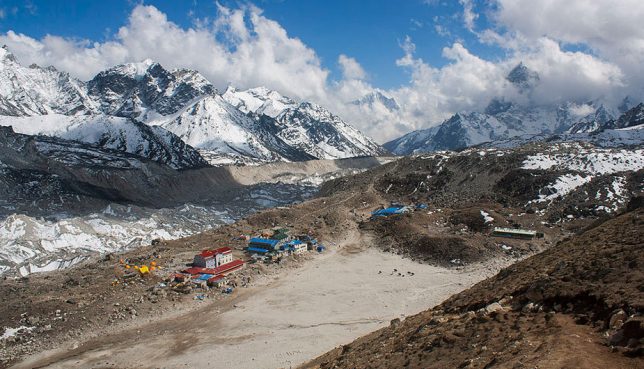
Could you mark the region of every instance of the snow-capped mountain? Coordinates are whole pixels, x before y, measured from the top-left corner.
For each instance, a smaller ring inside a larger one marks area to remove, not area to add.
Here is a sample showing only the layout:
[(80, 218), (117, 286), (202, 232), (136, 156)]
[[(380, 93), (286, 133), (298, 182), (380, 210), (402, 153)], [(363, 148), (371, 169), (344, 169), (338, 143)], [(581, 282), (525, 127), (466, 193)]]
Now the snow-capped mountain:
[(373, 156), (387, 153), (379, 145), (326, 109), (316, 104), (308, 102), (297, 103), (293, 99), (284, 96), (275, 91), (261, 87), (242, 91), (229, 87), (222, 96), (224, 100), (246, 113), (255, 120), (254, 133), (269, 147), (278, 147), (274, 151), (285, 159), (292, 160), (304, 160), (308, 157), (331, 159), (343, 158), (357, 156)]
[(52, 67), (42, 68), (36, 65), (23, 67), (4, 45), (0, 50), (0, 114), (7, 116), (17, 116), (40, 115), (55, 113), (68, 115), (87, 114), (94, 109), (94, 103), (89, 97), (84, 83), (73, 78), (66, 73), (58, 71)]
[(121, 151), (165, 164), (175, 169), (206, 167), (208, 164), (195, 149), (188, 145), (174, 134), (160, 127), (149, 126), (139, 122), (126, 118), (103, 115), (92, 115), (70, 116), (59, 114), (15, 117), (9, 116), (0, 116), (0, 126), (11, 126), (17, 132), (32, 135), (45, 135), (92, 144), (102, 148)]
[(531, 70), (521, 62), (517, 66), (512, 69), (507, 76), (506, 79), (516, 87), (522, 93), (527, 92), (532, 89), (535, 85), (539, 83), (540, 78), (537, 72)]
[(274, 118), (286, 109), (296, 107), (297, 103), (291, 99), (282, 95), (276, 91), (268, 89), (264, 87), (258, 87), (240, 91), (230, 85), (222, 95), (222, 96), (228, 103), (234, 106), (246, 114), (250, 113), (254, 113), (258, 115), (265, 115)]
[(147, 124), (161, 127), (179, 136), (183, 141), (209, 155), (222, 157), (219, 162), (226, 162), (226, 157), (230, 160), (246, 158), (251, 158), (258, 161), (278, 161), (281, 157), (264, 144), (256, 135), (253, 119), (225, 101), (221, 96), (215, 94), (204, 97), (191, 104), (184, 107), (175, 114), (161, 117), (147, 122)]
[[(538, 136), (544, 139), (552, 135), (585, 133), (607, 128), (611, 129), (620, 128), (615, 122), (619, 113), (608, 109), (599, 101), (590, 102), (581, 106), (572, 102), (555, 105), (535, 105), (523, 104), (507, 101), (502, 98), (493, 98), (483, 112), (457, 113), (437, 126), (412, 132), (383, 145), (387, 150), (400, 155), (441, 150), (453, 150), (491, 142), (502, 142), (517, 139), (531, 139)], [(528, 69), (524, 64), (520, 63), (505, 78), (523, 95), (528, 96), (539, 81), (538, 74)], [(624, 126), (626, 122), (618, 124)]]
[(603, 129), (625, 129), (637, 127), (644, 125), (644, 103), (641, 103), (631, 109), (630, 109), (623, 114), (617, 119), (608, 121), (604, 124)]
[(397, 102), (393, 97), (389, 97), (385, 95), (380, 91), (371, 92), (359, 99), (352, 101), (351, 104), (359, 106), (368, 108), (374, 110), (386, 110), (392, 112), (399, 111), (400, 107)]
[[(0, 125), (11, 126), (16, 132), (33, 135), (48, 135), (97, 145), (102, 148), (118, 150), (137, 155), (166, 164), (175, 169), (202, 167), (208, 165), (199, 153), (172, 133), (159, 127), (151, 127), (128, 118), (109, 115), (108, 102), (113, 102), (117, 100), (114, 89), (103, 88), (104, 97), (99, 98), (97, 94), (101, 74), (87, 84), (70, 77), (67, 73), (58, 71), (53, 68), (42, 68), (35, 65), (28, 67), (21, 66), (16, 59), (4, 46), (0, 51)], [(177, 88), (175, 93), (166, 95), (175, 99), (184, 95), (181, 88)], [(136, 76), (136, 71), (128, 70), (131, 75)], [(121, 103), (118, 110), (123, 111)], [(135, 87), (131, 91), (139, 91)], [(121, 78), (121, 82), (127, 79)]]
[(506, 105), (501, 101), (493, 100), (486, 110), (488, 113), (457, 113), (439, 125), (428, 129), (412, 132), (385, 144), (384, 147), (397, 154), (406, 154), (442, 150), (451, 150), (464, 148), (486, 142), (502, 140), (524, 135), (553, 134), (562, 132), (572, 124), (574, 117), (569, 106), (561, 106), (554, 110), (547, 108), (528, 108), (512, 104)]
[(332, 159), (356, 156), (371, 156), (385, 153), (380, 146), (323, 108), (309, 103), (299, 103), (274, 91), (262, 87), (240, 91), (230, 86), (221, 96), (209, 81), (196, 71), (181, 69), (170, 71), (150, 60), (119, 65), (99, 73), (86, 84), (52, 68), (23, 67), (7, 49), (3, 48), (0, 55), (0, 124), (10, 126), (18, 133), (47, 135), (95, 144), (105, 148), (120, 150), (164, 163), (178, 169), (205, 166), (204, 156), (212, 164), (268, 162), (282, 160)]
[(601, 104), (594, 112), (584, 117), (570, 127), (567, 132), (572, 134), (579, 133), (588, 133), (593, 132), (599, 130), (609, 121), (613, 120), (615, 117), (615, 112), (610, 111)]
[(291, 146), (316, 157), (333, 158), (343, 158), (348, 157), (381, 155), (387, 153), (380, 146), (357, 130), (344, 122), (341, 118), (333, 114), (326, 109), (314, 103), (304, 102), (295, 107), (287, 108), (275, 118), (276, 135)]
[(133, 118), (143, 122), (159, 115), (163, 116), (175, 113), (196, 98), (215, 93), (215, 89), (206, 78), (197, 72), (185, 69), (170, 71), (166, 70), (159, 64), (148, 59), (142, 62), (125, 64), (116, 66), (100, 73), (87, 83), (88, 91), (91, 97), (98, 102), (101, 112), (110, 115)]

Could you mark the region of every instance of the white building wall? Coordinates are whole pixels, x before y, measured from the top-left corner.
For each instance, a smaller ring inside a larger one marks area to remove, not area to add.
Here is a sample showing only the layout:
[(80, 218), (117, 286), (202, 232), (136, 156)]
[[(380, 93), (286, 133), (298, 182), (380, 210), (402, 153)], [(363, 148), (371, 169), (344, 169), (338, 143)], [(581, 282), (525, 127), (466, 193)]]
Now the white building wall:
[(221, 266), (221, 265), (229, 263), (233, 261), (233, 257), (232, 253), (227, 253), (229, 254), (218, 254), (215, 256), (216, 262), (216, 266)]
[(298, 254), (307, 251), (307, 244), (305, 243), (301, 243), (303, 244), (295, 245), (294, 246), (294, 253)]

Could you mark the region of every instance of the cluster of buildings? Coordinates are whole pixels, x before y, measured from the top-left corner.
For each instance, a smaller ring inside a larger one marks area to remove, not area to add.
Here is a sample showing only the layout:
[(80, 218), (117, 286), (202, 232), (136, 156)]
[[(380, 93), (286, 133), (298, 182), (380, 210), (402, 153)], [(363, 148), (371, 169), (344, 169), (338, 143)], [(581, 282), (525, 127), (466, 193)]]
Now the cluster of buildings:
[(226, 276), (240, 269), (244, 266), (245, 262), (239, 259), (234, 259), (231, 247), (223, 247), (212, 250), (205, 250), (194, 256), (192, 267), (185, 269), (174, 275), (174, 279), (178, 282), (182, 283), (189, 282), (200, 284), (204, 283), (211, 287), (219, 287), (226, 283)]
[[(215, 249), (202, 251), (194, 256), (192, 266), (173, 275), (173, 280), (183, 285), (189, 284), (206, 285), (210, 287), (221, 287), (227, 283), (226, 277), (242, 268), (245, 264), (244, 260), (234, 258), (232, 249), (228, 246)], [(306, 235), (291, 237), (286, 229), (278, 229), (264, 232), (259, 236), (249, 239), (246, 251), (254, 260), (263, 260), (267, 261), (276, 260), (285, 255), (300, 254), (311, 250), (324, 251), (324, 246), (318, 243), (316, 239)]]
[(304, 235), (292, 237), (287, 234), (287, 230), (283, 229), (279, 229), (271, 233), (267, 232), (263, 233), (261, 237), (255, 237), (250, 239), (246, 250), (254, 260), (273, 260), (284, 255), (300, 254), (310, 250), (315, 250), (322, 253), (324, 246), (318, 243), (316, 239), (308, 235)]

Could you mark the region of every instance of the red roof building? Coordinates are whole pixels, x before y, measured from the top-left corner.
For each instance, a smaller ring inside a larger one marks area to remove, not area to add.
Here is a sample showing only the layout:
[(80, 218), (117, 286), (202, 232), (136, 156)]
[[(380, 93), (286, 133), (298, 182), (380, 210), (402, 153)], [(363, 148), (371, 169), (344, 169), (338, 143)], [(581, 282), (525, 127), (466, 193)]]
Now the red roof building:
[(215, 276), (224, 275), (233, 272), (242, 268), (244, 264), (244, 261), (238, 259), (233, 261), (219, 266), (215, 268), (192, 267), (184, 270), (181, 272), (193, 275), (200, 274), (209, 274)]
[(199, 254), (195, 255), (193, 262), (193, 266), (197, 267), (206, 268), (215, 268), (233, 261), (232, 249), (228, 247), (224, 247), (213, 250), (204, 250)]

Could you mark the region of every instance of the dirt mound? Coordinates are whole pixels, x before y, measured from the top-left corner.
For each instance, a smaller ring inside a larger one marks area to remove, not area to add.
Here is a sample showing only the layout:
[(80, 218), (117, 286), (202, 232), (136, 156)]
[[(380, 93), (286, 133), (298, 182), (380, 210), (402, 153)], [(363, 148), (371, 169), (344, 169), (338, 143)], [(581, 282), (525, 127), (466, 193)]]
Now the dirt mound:
[(387, 327), (328, 353), (304, 366), (310, 368), (385, 368), (398, 367), (421, 368), (555, 368), (572, 367), (595, 368), (641, 368), (644, 364), (644, 273), (642, 267), (644, 260), (644, 220), (644, 209), (639, 208), (602, 224), (536, 255), (503, 270), (496, 276), (452, 297), (436, 308), (411, 317), (402, 322), (396, 319)]
[[(361, 224), (361, 229), (373, 235), (374, 245), (385, 251), (401, 254), (420, 262), (449, 267), (465, 265), (486, 260), (497, 256), (510, 254), (515, 257), (519, 257), (542, 250), (546, 245), (543, 239), (538, 239), (528, 241), (522, 240), (501, 239), (490, 237), (492, 222), (487, 224), (481, 212), (483, 208), (489, 209), (494, 204), (480, 204), (476, 207), (469, 207), (458, 209), (443, 209), (439, 212), (425, 211), (420, 210), (410, 213), (366, 221)], [(499, 219), (495, 224), (505, 226), (509, 224), (503, 219)]]
[(433, 232), (424, 226), (426, 217), (421, 214), (410, 214), (372, 221), (363, 224), (362, 228), (375, 234), (378, 241), (376, 245), (386, 251), (391, 251), (406, 255), (416, 260), (433, 264), (452, 266), (466, 264), (478, 261), (493, 255), (494, 244), (490, 241), (484, 241), (477, 236), (475, 243), (461, 236)]

